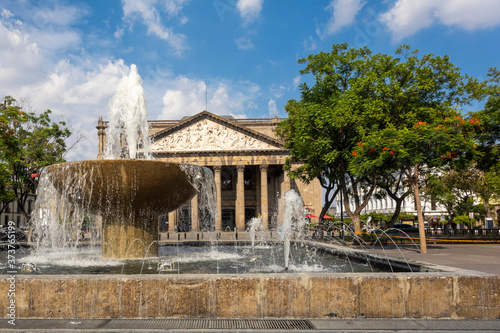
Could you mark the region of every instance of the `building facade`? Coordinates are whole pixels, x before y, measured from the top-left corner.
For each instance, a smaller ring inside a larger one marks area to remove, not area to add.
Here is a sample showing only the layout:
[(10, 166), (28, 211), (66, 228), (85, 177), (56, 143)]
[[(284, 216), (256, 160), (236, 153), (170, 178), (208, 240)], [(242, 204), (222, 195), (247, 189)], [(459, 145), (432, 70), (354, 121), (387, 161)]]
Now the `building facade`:
[[(2, 212), (0, 215), (0, 225), (4, 226), (4, 227), (8, 226), (10, 221), (14, 222), (16, 227), (20, 228), (24, 228), (28, 226), (29, 219), (23, 214), (18, 202), (14, 201), (6, 204), (0, 202), (0, 208)], [(26, 201), (24, 209), (30, 215), (35, 207), (35, 199), (34, 195), (30, 195)]]
[[(235, 119), (229, 116), (219, 116), (206, 111), (179, 120), (149, 121), (150, 150), (154, 159), (177, 164), (192, 164), (206, 167), (213, 171), (217, 196), (217, 211), (215, 215), (215, 230), (221, 231), (236, 230), (241, 231), (247, 229), (249, 220), (254, 217), (261, 217), (265, 229), (276, 228), (278, 200), (285, 192), (292, 189), (302, 196), (305, 208), (312, 214), (319, 214), (321, 210), (321, 186), (317, 180), (307, 184), (290, 179), (283, 168), (285, 161), (289, 154), (275, 134), (275, 128), (281, 120), (277, 118)], [(169, 231), (186, 230), (198, 231), (203, 228), (199, 225), (200, 216), (205, 213), (199, 209), (200, 205), (199, 199), (196, 195), (189, 203), (161, 218), (160, 229)], [(98, 122), (98, 159), (102, 158), (106, 144), (106, 131), (107, 123), (100, 118)]]

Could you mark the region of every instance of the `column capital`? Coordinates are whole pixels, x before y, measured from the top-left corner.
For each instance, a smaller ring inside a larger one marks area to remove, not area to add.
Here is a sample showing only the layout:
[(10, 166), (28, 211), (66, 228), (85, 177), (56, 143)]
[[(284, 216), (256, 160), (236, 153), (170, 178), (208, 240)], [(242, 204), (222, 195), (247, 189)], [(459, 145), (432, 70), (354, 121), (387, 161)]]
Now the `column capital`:
[(237, 165), (236, 168), (238, 172), (244, 172), (245, 168), (245, 165)]
[(267, 171), (269, 166), (266, 164), (262, 164), (259, 166), (261, 171)]
[(213, 166), (214, 172), (221, 172), (222, 166), (220, 165), (215, 165)]

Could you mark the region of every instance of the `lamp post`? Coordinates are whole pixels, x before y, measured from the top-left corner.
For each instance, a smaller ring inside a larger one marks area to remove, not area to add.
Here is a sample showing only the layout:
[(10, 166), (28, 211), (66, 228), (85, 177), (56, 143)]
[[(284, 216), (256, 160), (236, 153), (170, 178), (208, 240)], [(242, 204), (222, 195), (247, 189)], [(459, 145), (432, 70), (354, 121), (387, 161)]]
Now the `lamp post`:
[(344, 230), (343, 213), (343, 199), (342, 190), (340, 190), (340, 207), (341, 217), (340, 215), (341, 221), (341, 228), (340, 235), (341, 233), (341, 238), (344, 239)]

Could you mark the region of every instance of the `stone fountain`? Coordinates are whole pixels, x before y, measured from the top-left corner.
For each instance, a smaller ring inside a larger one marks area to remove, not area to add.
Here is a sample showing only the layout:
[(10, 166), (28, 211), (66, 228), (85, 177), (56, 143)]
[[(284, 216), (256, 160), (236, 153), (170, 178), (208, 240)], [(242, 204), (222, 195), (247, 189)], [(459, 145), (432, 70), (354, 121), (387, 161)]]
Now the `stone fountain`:
[(205, 182), (207, 170), (201, 167), (190, 165), (175, 165), (153, 160), (149, 153), (149, 146), (146, 102), (141, 80), (136, 66), (132, 64), (129, 76), (124, 77), (120, 83), (116, 93), (110, 101), (106, 148), (106, 153), (103, 160), (97, 160), (70, 162), (49, 166), (44, 170), (44, 174), (57, 191), (59, 196), (64, 197), (72, 206), (81, 207), (86, 213), (102, 216), (102, 257), (107, 258), (143, 258), (147, 256), (158, 256), (158, 216), (175, 209), (192, 198), (203, 187), (201, 183)]
[(102, 216), (102, 255), (106, 258), (142, 258), (146, 256), (158, 256), (158, 216), (174, 209), (189, 200), (197, 193), (190, 176), (182, 166), (151, 160), (98, 160), (62, 163), (48, 167), (46, 171), (50, 180), (58, 191), (65, 194), (70, 203), (77, 205), (83, 205), (88, 213)]

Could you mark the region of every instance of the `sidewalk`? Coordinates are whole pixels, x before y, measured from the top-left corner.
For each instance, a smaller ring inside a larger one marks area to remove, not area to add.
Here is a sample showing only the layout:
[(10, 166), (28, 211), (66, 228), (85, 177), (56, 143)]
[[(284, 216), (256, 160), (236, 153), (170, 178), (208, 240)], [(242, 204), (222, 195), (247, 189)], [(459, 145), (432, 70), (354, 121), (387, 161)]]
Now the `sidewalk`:
[(400, 245), (393, 244), (382, 247), (378, 246), (366, 251), (382, 255), (386, 255), (390, 257), (404, 258), (408, 260), (423, 262), (439, 265), (449, 266), (458, 268), (478, 271), (491, 274), (500, 275), (500, 244), (427, 244), (427, 254), (422, 254), (417, 246), (408, 244)]
[(185, 319), (17, 319), (15, 327), (9, 324), (6, 319), (0, 319), (0, 330), (10, 332), (121, 332), (256, 332), (350, 332), (354, 333), (371, 332), (375, 333), (388, 332), (438, 332), (442, 333), (469, 332), (500, 332), (500, 320), (472, 320), (450, 319), (371, 319), (367, 318), (347, 319), (245, 319), (187, 318)]

